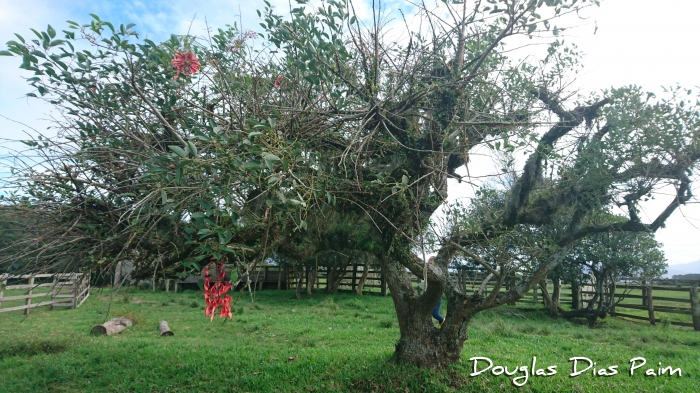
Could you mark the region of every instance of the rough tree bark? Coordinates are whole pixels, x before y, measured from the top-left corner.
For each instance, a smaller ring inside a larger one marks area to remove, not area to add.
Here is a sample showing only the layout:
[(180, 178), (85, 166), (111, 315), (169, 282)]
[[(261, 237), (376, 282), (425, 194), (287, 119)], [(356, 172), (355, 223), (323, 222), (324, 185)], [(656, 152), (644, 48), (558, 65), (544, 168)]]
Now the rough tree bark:
[(316, 258), (316, 261), (315, 266), (313, 272), (308, 273), (306, 274), (310, 274), (310, 277), (308, 281), (307, 288), (307, 295), (312, 295), (312, 291), (314, 286), (315, 285), (318, 278), (318, 258)]
[(327, 288), (326, 293), (331, 294), (336, 293), (343, 278), (345, 274), (346, 269), (350, 261), (346, 261), (333, 266), (329, 266), (328, 269)]
[(369, 263), (365, 263), (364, 267), (363, 268), (363, 272), (357, 288), (357, 294), (361, 296), (362, 296), (363, 292), (363, 290), (370, 268)]
[[(477, 306), (483, 297), (476, 293), (468, 298), (452, 287), (448, 290), (444, 274), (435, 274), (438, 268), (430, 268), (435, 271), (428, 276), (428, 288), (422, 295), (418, 295), (412, 285), (409, 274), (402, 265), (386, 258), (382, 263), (396, 311), (401, 335), (393, 357), (395, 362), (408, 362), (425, 368), (437, 368), (459, 361), (464, 344), (468, 337), (467, 327), (472, 317), (478, 310)], [(445, 324), (441, 327), (436, 327), (432, 319), (432, 313), (444, 290), (447, 295), (448, 305)], [(444, 266), (442, 271), (446, 272), (446, 259), (438, 257), (438, 266), (443, 261)]]

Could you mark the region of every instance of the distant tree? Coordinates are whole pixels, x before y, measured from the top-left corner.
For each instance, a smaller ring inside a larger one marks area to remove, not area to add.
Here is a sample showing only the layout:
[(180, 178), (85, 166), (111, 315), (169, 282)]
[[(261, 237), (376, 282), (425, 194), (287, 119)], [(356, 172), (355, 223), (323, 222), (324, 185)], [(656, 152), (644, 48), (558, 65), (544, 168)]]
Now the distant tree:
[(615, 305), (624, 299), (624, 292), (621, 297), (617, 298), (618, 290), (617, 283), (623, 279), (629, 282), (643, 283), (660, 278), (666, 271), (666, 260), (658, 242), (654, 238), (653, 234), (642, 232), (638, 233), (612, 232), (590, 236), (576, 244), (560, 266), (559, 277), (563, 277), (573, 285), (579, 287), (590, 284), (593, 288), (593, 298), (588, 301), (587, 305), (576, 310), (566, 311), (558, 307), (557, 302), (552, 302), (560, 315), (569, 318), (581, 317), (588, 319), (590, 325), (594, 324), (597, 319), (605, 317)]
[(674, 275), (671, 277), (675, 280), (700, 280), (700, 274), (683, 274), (679, 275)]

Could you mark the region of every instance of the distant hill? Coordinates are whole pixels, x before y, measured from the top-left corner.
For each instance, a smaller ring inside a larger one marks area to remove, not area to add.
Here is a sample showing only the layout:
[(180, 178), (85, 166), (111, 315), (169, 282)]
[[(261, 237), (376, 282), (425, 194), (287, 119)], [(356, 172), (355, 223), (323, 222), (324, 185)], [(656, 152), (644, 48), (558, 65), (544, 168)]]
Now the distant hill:
[(663, 276), (665, 278), (672, 278), (673, 275), (692, 274), (700, 274), (700, 260), (689, 263), (669, 266), (667, 267), (668, 273)]

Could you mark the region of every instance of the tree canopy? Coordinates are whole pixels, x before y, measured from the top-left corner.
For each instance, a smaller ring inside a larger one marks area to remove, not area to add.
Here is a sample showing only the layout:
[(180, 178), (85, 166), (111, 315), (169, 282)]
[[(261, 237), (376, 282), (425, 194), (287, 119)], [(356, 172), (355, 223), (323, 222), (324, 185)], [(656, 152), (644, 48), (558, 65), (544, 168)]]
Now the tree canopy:
[[(285, 17), (268, 5), (259, 12), (263, 29), (259, 34), (229, 26), (206, 37), (176, 36), (161, 44), (139, 38), (132, 25), (118, 27), (96, 17), (87, 25), (70, 22), (61, 39), (51, 25), (29, 40), (19, 36), (0, 54), (22, 57), (22, 68), (35, 73), (28, 81), (35, 91), (29, 94), (51, 102), (64, 117), (56, 120), (59, 136), (25, 141), (42, 161), (19, 160), (10, 179), (17, 192), (5, 199), (12, 209), (46, 217), (35, 237), (16, 253), (28, 270), (79, 269), (105, 271), (123, 257), (135, 258), (140, 275), (165, 269), (184, 272), (200, 269), (199, 261), (225, 258), (248, 270), (275, 252), (298, 261), (325, 250), (353, 250), (371, 254), (383, 267), (396, 309), (401, 333), (394, 358), (431, 368), (459, 360), (471, 318), (480, 311), (517, 300), (551, 273), (581, 240), (606, 233), (655, 232), (680, 205), (691, 199), (691, 179), (700, 157), (698, 112), (690, 91), (679, 87), (658, 98), (632, 85), (585, 96), (573, 95), (562, 82), (579, 63), (579, 54), (557, 37), (556, 19), (598, 2), (570, 0), (512, 0), (439, 4), (439, 8), (420, 7), (417, 15), (424, 23), (401, 39), (386, 29), (386, 16), (376, 7), (371, 21), (357, 19), (352, 2), (329, 0), (316, 10), (299, 0)], [(470, 181), (457, 170), (469, 163), (470, 152), (483, 145), (507, 155), (525, 151), (528, 157), (500, 198), (481, 207), (478, 220), (456, 220), (447, 232), (437, 235), (437, 265), (429, 267), (413, 252), (429, 229), (431, 216), (448, 198), (448, 179)], [(506, 248), (510, 237), (547, 228), (548, 241), (526, 275), (506, 291), (499, 291), (512, 265), (492, 265), (477, 252), (485, 247)], [(467, 295), (448, 279), (448, 264), (460, 254), (486, 267), (499, 280), (494, 290)], [(510, 58), (504, 42), (551, 29), (555, 36), (541, 60), (525, 62)], [(645, 222), (639, 214), (640, 203), (666, 185), (675, 189), (675, 197), (657, 217)], [(448, 301), (447, 321), (439, 330), (431, 324), (430, 313), (444, 291)], [(419, 295), (410, 283), (410, 273), (427, 277), (428, 289)], [(615, 221), (597, 219), (597, 212), (618, 208), (627, 215)]]

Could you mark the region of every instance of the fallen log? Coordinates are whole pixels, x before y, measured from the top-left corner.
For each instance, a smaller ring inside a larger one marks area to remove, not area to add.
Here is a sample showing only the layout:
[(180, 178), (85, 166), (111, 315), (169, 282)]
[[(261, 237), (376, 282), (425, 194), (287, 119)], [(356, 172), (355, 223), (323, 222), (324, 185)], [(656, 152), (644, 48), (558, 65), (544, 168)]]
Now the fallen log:
[(160, 321), (159, 325), (159, 329), (161, 333), (160, 336), (173, 336), (174, 334), (170, 329), (167, 322), (165, 321)]
[(128, 327), (132, 326), (133, 322), (129, 319), (125, 318), (114, 318), (101, 325), (98, 325), (92, 328), (92, 335), (111, 335), (119, 333)]

